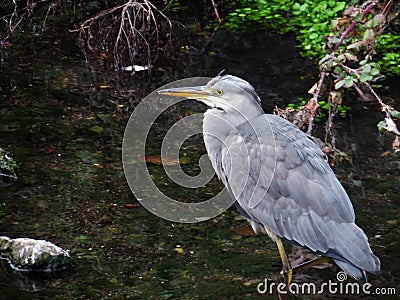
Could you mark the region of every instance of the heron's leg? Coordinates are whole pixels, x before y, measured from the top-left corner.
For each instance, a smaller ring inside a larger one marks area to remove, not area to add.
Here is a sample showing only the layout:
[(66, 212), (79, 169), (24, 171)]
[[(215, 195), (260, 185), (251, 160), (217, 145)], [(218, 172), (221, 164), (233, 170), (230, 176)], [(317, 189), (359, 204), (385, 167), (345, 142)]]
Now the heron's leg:
[(286, 276), (287, 278), (287, 286), (288, 288), (292, 281), (292, 269), (288, 260), (285, 250), (283, 246), (282, 241), (277, 235), (275, 238), (275, 240), (282, 262), (283, 268), (280, 275), (284, 282), (285, 278)]
[(297, 272), (305, 270), (317, 265), (324, 263), (330, 262), (331, 260), (331, 258), (324, 256), (320, 256), (316, 258), (306, 262), (300, 264), (292, 268), (293, 272)]

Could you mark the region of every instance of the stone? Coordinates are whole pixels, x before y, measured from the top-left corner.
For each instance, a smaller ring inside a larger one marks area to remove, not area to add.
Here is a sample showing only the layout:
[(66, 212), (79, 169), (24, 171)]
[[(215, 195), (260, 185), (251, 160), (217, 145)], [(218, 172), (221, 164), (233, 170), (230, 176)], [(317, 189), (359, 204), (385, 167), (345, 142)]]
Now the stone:
[(43, 240), (38, 240), (27, 238), (19, 238), (13, 239), (4, 236), (0, 236), (0, 259), (7, 260), (12, 268), (19, 271), (36, 271), (53, 272), (59, 270), (64, 270), (72, 267), (72, 261), (68, 252), (50, 242)]

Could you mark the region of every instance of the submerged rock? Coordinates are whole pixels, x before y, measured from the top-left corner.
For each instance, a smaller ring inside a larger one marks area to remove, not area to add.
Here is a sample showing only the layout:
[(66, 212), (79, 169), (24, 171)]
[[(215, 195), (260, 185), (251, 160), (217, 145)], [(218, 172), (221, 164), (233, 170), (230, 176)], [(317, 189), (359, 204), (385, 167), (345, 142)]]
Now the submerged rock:
[(72, 261), (68, 252), (50, 242), (43, 240), (38, 240), (26, 238), (21, 238), (11, 239), (2, 235), (0, 238), (0, 258), (7, 260), (12, 268), (19, 271), (38, 271), (53, 272), (57, 270), (63, 270), (72, 267)]

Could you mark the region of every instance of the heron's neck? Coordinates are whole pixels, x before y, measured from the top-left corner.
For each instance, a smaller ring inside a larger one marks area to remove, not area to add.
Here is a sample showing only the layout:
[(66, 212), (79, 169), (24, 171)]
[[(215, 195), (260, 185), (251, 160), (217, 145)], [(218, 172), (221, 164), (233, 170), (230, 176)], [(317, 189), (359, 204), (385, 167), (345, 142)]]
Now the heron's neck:
[(259, 109), (251, 109), (247, 108), (246, 113), (248, 114), (243, 115), (226, 112), (215, 108), (207, 110), (204, 115), (203, 124), (203, 130), (204, 138), (206, 142), (207, 147), (207, 141), (212, 142), (217, 149), (220, 145), (230, 133), (232, 131), (245, 121), (249, 121), (263, 114), (264, 113), (261, 107), (259, 105)]
[(259, 105), (250, 105), (243, 111), (247, 112), (245, 114), (233, 113), (226, 112), (215, 108), (209, 109), (205, 112), (204, 116), (203, 125), (203, 133), (225, 132), (226, 135), (235, 128), (244, 122), (251, 120), (265, 113)]
[(225, 140), (230, 133), (232, 131), (244, 122), (263, 114), (261, 107), (256, 110), (246, 110), (247, 116), (230, 113), (217, 109), (209, 109), (205, 112), (203, 122), (203, 130), (204, 140), (208, 155), (215, 170), (220, 178), (222, 175), (220, 167), (221, 155), (221, 148)]

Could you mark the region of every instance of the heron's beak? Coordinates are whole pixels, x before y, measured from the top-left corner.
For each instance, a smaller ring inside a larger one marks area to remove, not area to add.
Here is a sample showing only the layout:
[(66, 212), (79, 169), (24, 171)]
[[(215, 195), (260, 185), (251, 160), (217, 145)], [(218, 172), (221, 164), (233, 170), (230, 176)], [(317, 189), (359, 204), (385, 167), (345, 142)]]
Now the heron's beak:
[(194, 99), (205, 100), (211, 96), (212, 96), (208, 87), (206, 86), (196, 86), (192, 87), (188, 87), (176, 88), (166, 89), (158, 91), (159, 94), (164, 95), (179, 97), (183, 97), (191, 99)]

